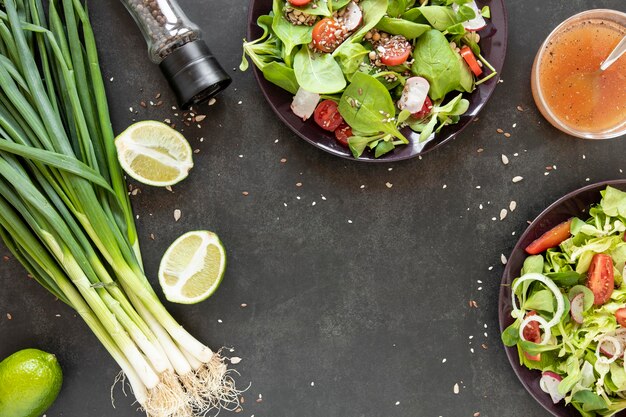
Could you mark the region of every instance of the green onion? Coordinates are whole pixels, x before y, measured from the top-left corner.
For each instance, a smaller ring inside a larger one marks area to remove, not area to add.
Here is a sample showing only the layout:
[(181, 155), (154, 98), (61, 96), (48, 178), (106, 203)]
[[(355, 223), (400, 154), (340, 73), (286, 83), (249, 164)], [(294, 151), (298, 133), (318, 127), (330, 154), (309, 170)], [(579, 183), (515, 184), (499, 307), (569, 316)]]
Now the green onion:
[(133, 215), (123, 175), (118, 163), (102, 75), (100, 71), (95, 40), (87, 12), (81, 0), (49, 1), (47, 17), (41, 0), (4, 0), (0, 10), (0, 239), (38, 282), (56, 297), (77, 311), (121, 368), (137, 399), (148, 415), (158, 417), (203, 415), (210, 410), (238, 408), (239, 394), (222, 358), (182, 328), (162, 305), (144, 273)]

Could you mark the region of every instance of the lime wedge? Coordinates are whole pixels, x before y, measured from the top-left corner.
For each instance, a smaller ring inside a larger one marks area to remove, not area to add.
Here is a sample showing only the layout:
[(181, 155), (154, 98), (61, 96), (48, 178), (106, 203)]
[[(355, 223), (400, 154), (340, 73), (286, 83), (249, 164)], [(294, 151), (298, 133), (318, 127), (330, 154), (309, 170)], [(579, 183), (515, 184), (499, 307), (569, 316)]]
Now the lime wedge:
[(39, 417), (50, 407), (57, 397), (61, 388), (63, 378), (61, 369), (55, 356), (37, 349), (24, 349), (13, 354), (0, 362), (0, 416), (15, 417)]
[(194, 304), (204, 300), (213, 294), (219, 286), (222, 280), (226, 265), (226, 254), (223, 245), (216, 234), (208, 231), (193, 231), (185, 234), (177, 239), (166, 251), (161, 262), (159, 270), (159, 278), (160, 284), (167, 299), (172, 302), (184, 304)]
[(115, 143), (117, 149), (119, 162), (126, 173), (136, 180), (144, 184), (161, 187), (174, 185), (188, 176), (189, 171), (193, 166), (192, 150), (188, 142), (182, 134), (163, 123), (156, 121), (142, 121), (132, 125), (123, 132), (116, 138)]

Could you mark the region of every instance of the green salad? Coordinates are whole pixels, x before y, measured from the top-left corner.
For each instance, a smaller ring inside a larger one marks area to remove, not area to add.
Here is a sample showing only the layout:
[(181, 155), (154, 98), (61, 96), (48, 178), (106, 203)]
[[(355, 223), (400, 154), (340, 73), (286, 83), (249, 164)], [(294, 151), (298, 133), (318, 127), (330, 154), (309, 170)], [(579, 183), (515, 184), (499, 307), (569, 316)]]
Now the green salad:
[(272, 10), (258, 18), (257, 24), (264, 31), (260, 38), (243, 43), (244, 54), (240, 70), (248, 68), (247, 55), (267, 79), (295, 96), (290, 109), (304, 121), (312, 117), (320, 128), (334, 134), (338, 142), (348, 147), (357, 159), (367, 150), (378, 157), (410, 142), (400, 130), (407, 126), (419, 134), (419, 142), (431, 140), (444, 126), (457, 123), (469, 107), (469, 102), (462, 96), (475, 90), (479, 84), (496, 75), (495, 69), (481, 56), (479, 32), (487, 26), (486, 18), (490, 17), (489, 6), (479, 7), (474, 0), (337, 0), (273, 0)]
[(512, 281), (512, 317), (516, 320), (501, 334), (505, 346), (517, 346), (520, 364), (528, 368), (541, 371), (540, 387), (556, 403), (563, 401), (577, 409), (583, 417), (610, 416), (626, 408), (626, 286), (623, 279), (626, 260), (626, 193), (609, 186), (601, 192), (601, 202), (589, 208), (589, 219), (573, 218), (548, 231), (525, 249), (530, 256), (524, 260), (521, 276)]

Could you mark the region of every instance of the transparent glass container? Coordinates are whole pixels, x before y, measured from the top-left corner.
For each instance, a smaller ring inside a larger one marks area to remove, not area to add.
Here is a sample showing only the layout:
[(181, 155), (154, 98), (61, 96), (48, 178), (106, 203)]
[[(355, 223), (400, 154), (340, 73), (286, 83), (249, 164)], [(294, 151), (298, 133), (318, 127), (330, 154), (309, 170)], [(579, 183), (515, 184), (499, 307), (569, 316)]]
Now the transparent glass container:
[(573, 136), (585, 139), (609, 139), (626, 135), (626, 119), (616, 125), (606, 129), (585, 130), (572, 126), (554, 113), (546, 99), (547, 92), (541, 82), (541, 72), (543, 60), (550, 60), (549, 54), (551, 42), (558, 38), (560, 34), (584, 22), (606, 22), (618, 25), (626, 30), (626, 13), (614, 10), (606, 9), (595, 9), (579, 13), (567, 19), (554, 29), (548, 36), (541, 46), (535, 58), (532, 69), (531, 78), (531, 87), (535, 103), (542, 114), (553, 126), (566, 133)]
[(149, 56), (152, 61), (160, 67), (175, 93), (182, 108), (186, 108), (207, 100), (228, 86), (231, 80), (215, 58), (202, 38), (202, 33), (199, 27), (188, 18), (175, 0), (121, 0), (139, 27), (147, 43)]

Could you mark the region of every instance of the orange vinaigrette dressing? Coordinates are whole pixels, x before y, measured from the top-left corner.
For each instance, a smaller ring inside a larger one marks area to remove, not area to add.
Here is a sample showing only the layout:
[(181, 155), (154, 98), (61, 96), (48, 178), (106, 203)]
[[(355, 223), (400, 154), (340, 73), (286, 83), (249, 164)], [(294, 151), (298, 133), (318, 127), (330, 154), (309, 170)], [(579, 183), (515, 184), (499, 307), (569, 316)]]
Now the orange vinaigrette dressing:
[(626, 121), (626, 54), (605, 71), (601, 72), (599, 68), (602, 62), (626, 34), (626, 28), (611, 21), (596, 19), (587, 19), (568, 28), (554, 37), (546, 47), (539, 70), (541, 91), (549, 108), (560, 121), (571, 128), (591, 132), (602, 131), (617, 127)]

